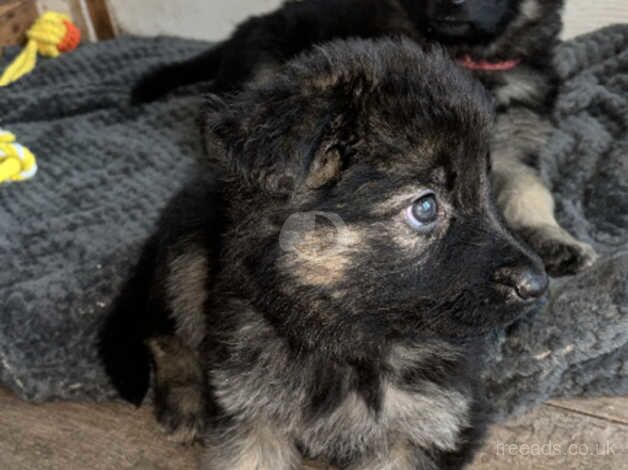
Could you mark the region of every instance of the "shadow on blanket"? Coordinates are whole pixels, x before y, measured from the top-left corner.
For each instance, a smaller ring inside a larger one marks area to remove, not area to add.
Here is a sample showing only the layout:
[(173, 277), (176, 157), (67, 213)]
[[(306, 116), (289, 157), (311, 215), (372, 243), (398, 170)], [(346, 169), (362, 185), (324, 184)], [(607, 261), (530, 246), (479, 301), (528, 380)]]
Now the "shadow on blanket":
[[(205, 43), (166, 38), (149, 40), (128, 38), (90, 45), (54, 61), (46, 62), (33, 74), (1, 92), (0, 111), (2, 126), (14, 132), (39, 156), (40, 172), (32, 182), (0, 186), (0, 380), (26, 399), (41, 400), (54, 398), (105, 399), (114, 395), (96, 358), (95, 332), (159, 211), (203, 154), (196, 121), (199, 102), (191, 88), (183, 95), (135, 109), (125, 106), (130, 86), (149, 67), (197, 53), (206, 47)], [(560, 48), (558, 60), (564, 82), (555, 115), (559, 128), (543, 155), (544, 175), (556, 194), (560, 222), (580, 239), (592, 243), (603, 256), (599, 263), (585, 274), (553, 282), (547, 310), (501, 334), (487, 380), (491, 385), (492, 399), (502, 416), (518, 413), (550, 397), (628, 393), (628, 169), (628, 26), (616, 26), (570, 41)]]

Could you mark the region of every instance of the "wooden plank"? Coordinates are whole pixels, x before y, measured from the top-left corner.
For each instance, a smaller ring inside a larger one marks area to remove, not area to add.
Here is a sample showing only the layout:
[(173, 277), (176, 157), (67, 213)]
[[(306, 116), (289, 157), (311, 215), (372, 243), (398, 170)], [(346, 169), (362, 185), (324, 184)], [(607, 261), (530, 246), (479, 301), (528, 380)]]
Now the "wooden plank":
[(591, 470), (628, 470), (628, 426), (550, 406), (545, 405), (528, 414), (503, 425), (492, 428), (487, 442), (476, 458), (469, 470), (528, 470), (532, 469)]
[(0, 0), (0, 16), (2, 16), (7, 12), (15, 8), (17, 4), (19, 4), (21, 0)]
[(38, 14), (35, 0), (13, 0), (0, 3), (0, 47), (21, 44), (25, 41), (27, 31), (34, 22)]
[(21, 401), (4, 390), (0, 391), (0, 469), (25, 470), (196, 470), (198, 449), (186, 448), (168, 441), (158, 428), (148, 408), (137, 409), (120, 403), (95, 404), (58, 402), (38, 405)]
[(610, 397), (608, 398), (602, 397), (600, 398), (579, 399), (565, 400), (549, 400), (546, 404), (552, 406), (594, 417), (605, 419), (609, 421), (628, 425), (628, 397)]
[[(148, 407), (138, 409), (121, 403), (96, 404), (59, 402), (43, 404), (26, 403), (0, 388), (0, 469), (25, 470), (196, 470), (201, 450), (197, 447), (183, 447), (169, 441), (159, 430)], [(553, 404), (540, 407), (527, 415), (491, 429), (488, 441), (476, 459), (470, 470), (521, 470), (558, 468), (568, 470), (617, 470), (628, 469), (628, 425), (617, 422), (617, 416), (624, 416), (627, 404), (624, 399), (601, 399), (597, 404), (595, 400), (560, 401), (561, 409)], [(568, 410), (566, 406), (607, 414), (613, 421)], [(324, 470), (326, 467), (310, 464), (304, 468)]]
[(104, 40), (113, 38), (115, 36), (115, 32), (113, 24), (106, 0), (85, 0), (88, 8), (92, 24), (98, 40)]

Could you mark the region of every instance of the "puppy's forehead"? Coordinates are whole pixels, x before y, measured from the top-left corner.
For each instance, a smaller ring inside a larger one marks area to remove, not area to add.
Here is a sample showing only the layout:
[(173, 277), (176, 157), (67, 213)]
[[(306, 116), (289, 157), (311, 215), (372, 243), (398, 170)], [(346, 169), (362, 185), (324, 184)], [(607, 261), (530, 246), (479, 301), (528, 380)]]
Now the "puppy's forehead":
[(466, 110), (440, 109), (436, 117), (423, 115), (419, 109), (414, 115), (391, 118), (389, 114), (376, 113), (370, 120), (370, 128), (366, 133), (365, 139), (368, 143), (364, 150), (379, 168), (392, 172), (421, 174), (439, 168), (447, 175), (464, 173), (477, 174), (486, 170), (489, 145), (489, 127), (483, 116), (478, 116), (471, 113), (465, 115)]
[(470, 207), (474, 209), (483, 206), (488, 194), (488, 151), (490, 142), (488, 132), (482, 125), (465, 128), (453, 116), (450, 122), (447, 117), (443, 122), (420, 120), (414, 123), (410, 120), (406, 121), (404, 126), (384, 126), (372, 131), (368, 136), (369, 143), (365, 145), (364, 152), (368, 165), (374, 167), (384, 176), (393, 181), (408, 183), (414, 185), (415, 189), (438, 189), (441, 194), (449, 194), (450, 203), (460, 208)]

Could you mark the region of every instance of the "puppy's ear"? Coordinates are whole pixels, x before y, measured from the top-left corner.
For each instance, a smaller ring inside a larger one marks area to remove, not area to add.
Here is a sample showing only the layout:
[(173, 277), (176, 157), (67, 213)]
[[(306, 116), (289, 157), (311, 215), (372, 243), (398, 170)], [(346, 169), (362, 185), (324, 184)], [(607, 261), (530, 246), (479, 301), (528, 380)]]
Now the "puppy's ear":
[(257, 187), (265, 192), (286, 196), (296, 191), (319, 188), (338, 178), (343, 167), (344, 149), (348, 134), (355, 126), (350, 116), (358, 115), (364, 86), (361, 80), (326, 80), (314, 81), (300, 77), (293, 77), (288, 74), (271, 86), (258, 88), (252, 87), (223, 100), (215, 96), (206, 96), (204, 109), (205, 139), (210, 154), (220, 155), (225, 165), (245, 183)]
[(341, 149), (336, 145), (327, 145), (317, 151), (314, 158), (311, 163), (307, 174), (304, 183), (305, 188), (310, 189), (318, 189), (339, 178), (343, 165)]
[(346, 157), (351, 126), (348, 125), (346, 115), (342, 113), (331, 119), (321, 132), (317, 144), (314, 145), (314, 155), (307, 169), (303, 182), (304, 189), (318, 189), (340, 178), (343, 168), (346, 164)]
[(330, 103), (325, 98), (303, 95), (292, 90), (286, 95), (264, 94), (254, 89), (229, 98), (225, 101), (215, 96), (206, 96), (204, 109), (205, 141), (210, 157), (217, 154), (226, 166), (248, 184), (256, 186), (268, 193), (288, 195), (295, 191), (320, 188), (339, 176), (342, 160), (335, 133), (337, 124), (329, 114)]

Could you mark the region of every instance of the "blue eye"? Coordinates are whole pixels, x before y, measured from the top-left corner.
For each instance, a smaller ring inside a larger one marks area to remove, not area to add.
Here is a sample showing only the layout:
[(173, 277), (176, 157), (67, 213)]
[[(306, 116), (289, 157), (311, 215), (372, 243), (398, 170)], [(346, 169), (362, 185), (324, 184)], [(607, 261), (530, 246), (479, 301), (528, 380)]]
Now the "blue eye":
[(411, 227), (418, 231), (423, 231), (430, 228), (430, 227), (438, 218), (439, 212), (436, 197), (433, 193), (428, 193), (415, 201), (406, 211), (406, 219)]

